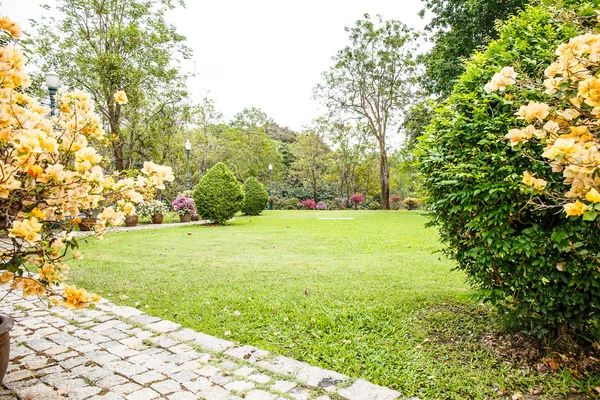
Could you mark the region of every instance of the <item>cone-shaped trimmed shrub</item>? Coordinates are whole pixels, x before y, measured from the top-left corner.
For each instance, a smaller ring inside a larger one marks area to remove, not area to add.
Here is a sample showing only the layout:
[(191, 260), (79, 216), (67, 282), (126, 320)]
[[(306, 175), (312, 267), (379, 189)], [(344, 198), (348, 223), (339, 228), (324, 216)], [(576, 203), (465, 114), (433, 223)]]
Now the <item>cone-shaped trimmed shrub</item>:
[(236, 178), (226, 165), (222, 163), (218, 163), (206, 173), (199, 183), (194, 189), (193, 196), (198, 214), (204, 219), (210, 220), (211, 222), (223, 225), (230, 219), (241, 209), (244, 199), (244, 195), (241, 187)]
[(245, 182), (242, 188), (245, 196), (245, 199), (242, 208), (242, 212), (247, 215), (260, 215), (262, 211), (266, 208), (268, 200), (268, 193), (260, 182), (254, 177), (249, 177)]

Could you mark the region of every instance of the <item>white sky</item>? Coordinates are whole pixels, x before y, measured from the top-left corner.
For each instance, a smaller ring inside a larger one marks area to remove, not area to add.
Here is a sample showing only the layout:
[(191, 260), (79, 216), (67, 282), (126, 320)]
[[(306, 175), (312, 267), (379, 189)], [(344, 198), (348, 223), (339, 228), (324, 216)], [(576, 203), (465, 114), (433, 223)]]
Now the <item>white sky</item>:
[[(331, 65), (331, 57), (347, 44), (347, 35), (343, 27), (350, 26), (366, 12), (372, 15), (380, 14), (386, 19), (397, 19), (416, 29), (422, 29), (426, 23), (416, 14), (422, 7), (421, 0), (305, 0), (301, 1), (277, 0), (187, 0), (185, 9), (180, 8), (170, 13), (167, 18), (187, 39), (187, 45), (193, 49), (197, 75), (189, 80), (190, 91), (198, 98), (208, 90), (217, 101), (217, 106), (227, 120), (245, 107), (259, 107), (281, 125), (300, 130), (319, 115), (318, 105), (312, 98), (312, 89), (319, 81), (321, 73)], [(0, 13), (20, 23), (26, 32), (29, 27), (28, 18), (38, 18), (43, 11), (38, 4), (54, 4), (54, 0), (1, 0)], [(183, 65), (190, 72), (194, 72), (194, 62), (190, 61)]]

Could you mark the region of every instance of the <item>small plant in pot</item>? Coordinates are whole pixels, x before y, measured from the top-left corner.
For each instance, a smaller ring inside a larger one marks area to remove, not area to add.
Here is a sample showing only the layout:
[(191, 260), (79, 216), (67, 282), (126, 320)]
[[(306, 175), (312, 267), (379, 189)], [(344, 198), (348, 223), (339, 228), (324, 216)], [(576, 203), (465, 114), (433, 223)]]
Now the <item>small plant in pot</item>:
[(125, 217), (125, 226), (128, 227), (133, 227), (137, 226), (139, 218), (138, 215), (134, 214), (130, 214)]
[(149, 217), (152, 221), (153, 224), (162, 224), (164, 216), (168, 211), (168, 207), (164, 202), (157, 200), (151, 200), (139, 203), (138, 208), (138, 214), (142, 217)]
[(82, 212), (82, 215), (75, 219), (79, 226), (80, 231), (88, 232), (92, 231), (98, 220), (99, 209), (89, 209)]
[(192, 216), (196, 214), (196, 209), (195, 204), (193, 199), (187, 196), (183, 195), (178, 195), (172, 203), (172, 206), (175, 212), (179, 215), (181, 222), (189, 222), (192, 220)]

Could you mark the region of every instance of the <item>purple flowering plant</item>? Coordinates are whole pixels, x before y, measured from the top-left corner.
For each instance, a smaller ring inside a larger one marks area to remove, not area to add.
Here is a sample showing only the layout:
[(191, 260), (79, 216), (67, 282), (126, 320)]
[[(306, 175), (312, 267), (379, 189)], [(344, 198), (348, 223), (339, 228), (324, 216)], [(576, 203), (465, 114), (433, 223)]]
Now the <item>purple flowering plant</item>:
[(196, 213), (196, 209), (195, 204), (193, 199), (189, 197), (179, 195), (173, 200), (172, 205), (174, 210), (180, 215), (190, 214), (195, 215)]

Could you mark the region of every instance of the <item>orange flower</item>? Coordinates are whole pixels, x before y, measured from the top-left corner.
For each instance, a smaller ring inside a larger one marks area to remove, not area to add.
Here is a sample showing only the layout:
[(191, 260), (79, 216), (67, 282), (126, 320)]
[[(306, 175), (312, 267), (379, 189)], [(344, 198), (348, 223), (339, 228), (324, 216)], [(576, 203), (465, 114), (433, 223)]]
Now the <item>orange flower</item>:
[(33, 165), (29, 168), (28, 173), (28, 175), (33, 177), (36, 178), (40, 178), (43, 173), (43, 168), (38, 165)]

